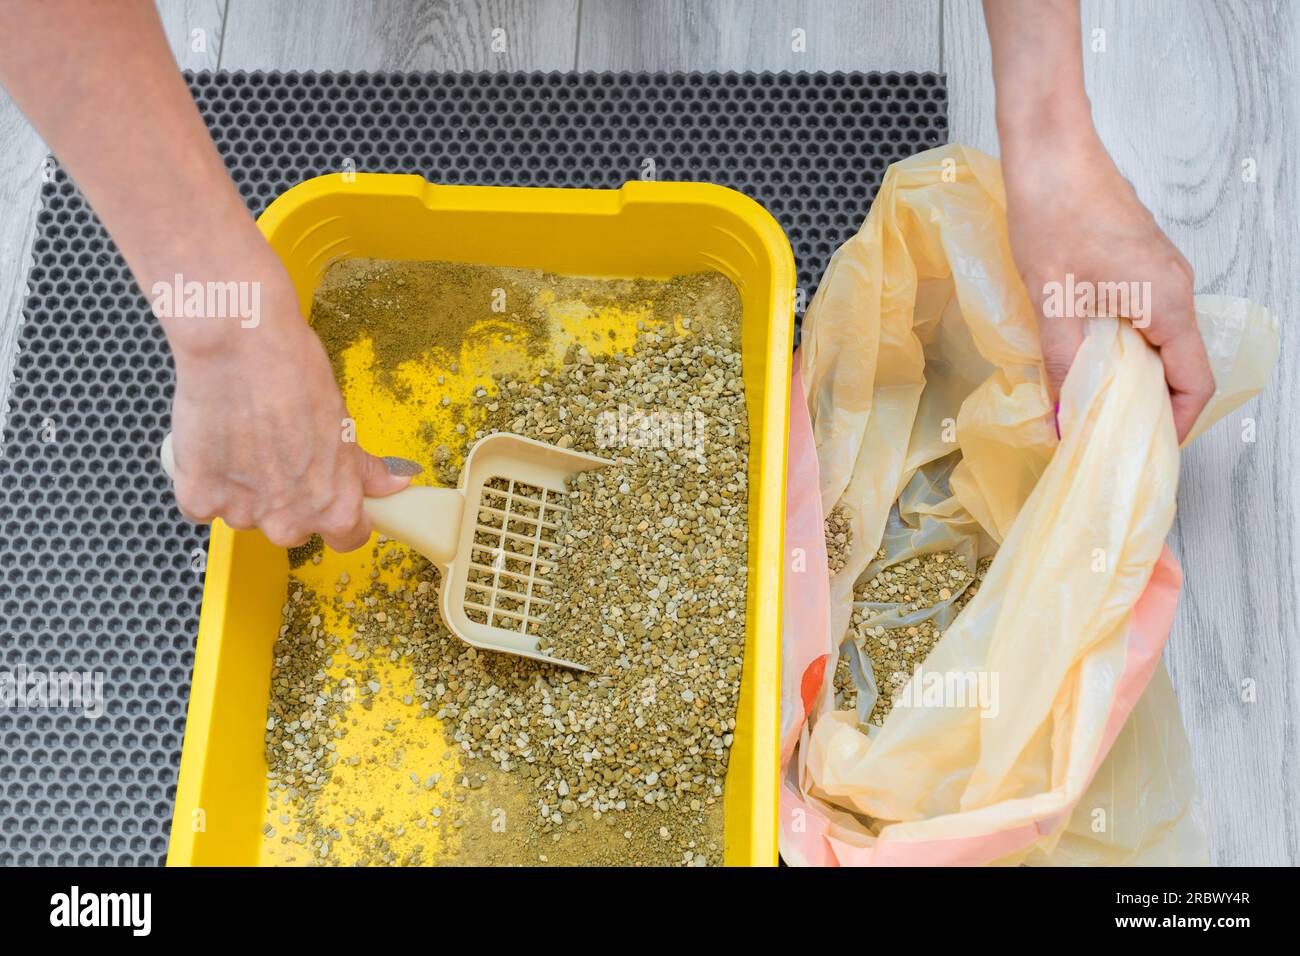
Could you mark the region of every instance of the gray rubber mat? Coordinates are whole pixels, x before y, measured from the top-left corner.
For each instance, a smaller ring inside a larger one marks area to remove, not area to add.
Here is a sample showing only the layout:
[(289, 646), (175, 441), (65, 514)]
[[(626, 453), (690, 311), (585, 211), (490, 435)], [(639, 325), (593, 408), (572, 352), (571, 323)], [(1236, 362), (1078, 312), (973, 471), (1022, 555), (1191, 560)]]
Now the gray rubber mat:
[[(57, 167), (44, 187), (0, 470), (0, 864), (158, 864), (165, 858), (202, 589), (201, 575), (193, 569), (208, 535), (179, 518), (155, 452), (168, 427), (173, 373), (164, 338), (112, 243), (72, 183)], [(343, 170), (420, 173), (432, 181), (513, 185), (614, 187), (652, 167), (657, 179), (711, 181), (739, 189), (766, 205), (790, 235), (807, 298), (834, 249), (858, 228), (889, 163), (947, 140), (945, 79), (934, 74), (216, 74), (189, 75), (190, 88), (251, 211), (257, 213), (285, 189), (311, 176)], [(60, 709), (43, 692), (51, 678), (88, 676), (87, 696)], [(102, 714), (98, 715), (93, 681), (103, 680)]]

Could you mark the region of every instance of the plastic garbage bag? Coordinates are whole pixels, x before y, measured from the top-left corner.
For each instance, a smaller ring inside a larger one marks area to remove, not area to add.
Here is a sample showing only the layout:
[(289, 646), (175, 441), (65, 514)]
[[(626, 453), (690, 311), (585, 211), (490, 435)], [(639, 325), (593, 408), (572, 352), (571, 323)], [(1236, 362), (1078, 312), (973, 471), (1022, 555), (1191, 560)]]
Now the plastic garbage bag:
[[(807, 315), (792, 397), (786, 545), (806, 559), (808, 572), (785, 575), (781, 853), (796, 864), (1201, 863), (1206, 847), (1186, 738), (1161, 659), (1181, 585), (1181, 570), (1164, 543), (1174, 512), (1179, 452), (1160, 359), (1126, 320), (1092, 318), (1054, 414), (1044, 386), (1036, 322), (1007, 245), (1004, 188), (994, 159), (954, 144), (891, 166), (865, 224), (833, 257)], [(952, 598), (920, 613), (887, 604), (861, 607), (871, 623), (909, 623), (906, 613), (932, 615), (944, 634), (881, 726), (863, 724), (876, 690), (849, 628), (855, 582), (911, 555), (954, 550), (969, 564), (992, 554), (982, 587), (957, 615)], [(1219, 388), (1190, 438), (1260, 390), (1277, 356), (1276, 326), (1266, 311), (1244, 300), (1201, 296), (1195, 308)], [(847, 563), (827, 584), (822, 516), (836, 507), (847, 515), (853, 536)], [(861, 689), (858, 711), (837, 710), (830, 675), (844, 646)]]

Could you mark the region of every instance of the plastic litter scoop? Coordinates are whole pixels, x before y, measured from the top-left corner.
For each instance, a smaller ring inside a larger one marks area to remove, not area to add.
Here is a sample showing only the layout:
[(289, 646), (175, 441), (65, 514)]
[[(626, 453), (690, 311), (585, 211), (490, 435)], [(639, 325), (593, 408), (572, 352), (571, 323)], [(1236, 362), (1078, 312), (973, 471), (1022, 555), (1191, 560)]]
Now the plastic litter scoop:
[[(476, 442), (466, 458), (458, 488), (411, 487), (385, 498), (366, 498), (363, 505), (376, 530), (420, 552), (441, 571), (439, 607), (446, 626), (456, 636), (476, 648), (505, 652), (586, 671), (586, 667), (544, 654), (538, 647), (540, 627), (552, 602), (551, 572), (556, 566), (559, 527), (569, 510), (568, 479), (579, 473), (606, 467), (610, 460), (507, 433), (495, 433)], [(169, 434), (160, 450), (164, 469), (172, 477), (174, 462)]]

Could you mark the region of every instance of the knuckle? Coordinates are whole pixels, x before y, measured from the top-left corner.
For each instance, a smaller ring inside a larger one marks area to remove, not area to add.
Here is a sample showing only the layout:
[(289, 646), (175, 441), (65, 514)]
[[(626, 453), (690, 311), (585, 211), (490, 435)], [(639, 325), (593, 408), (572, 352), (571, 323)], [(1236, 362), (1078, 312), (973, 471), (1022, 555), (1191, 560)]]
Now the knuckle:
[(346, 496), (337, 496), (321, 514), (320, 531), (336, 535), (345, 535), (357, 528), (363, 523), (364, 513), (360, 495), (348, 495)]
[(1205, 378), (1197, 390), (1197, 395), (1206, 402), (1213, 397), (1217, 390), (1217, 383), (1212, 372), (1207, 371)]
[(213, 495), (196, 483), (178, 479), (174, 486), (174, 495), (178, 508), (188, 519), (197, 523), (209, 522), (218, 512), (219, 504)]
[(266, 517), (274, 514), (291, 515), (307, 510), (305, 502), (310, 498), (310, 486), (308, 482), (299, 482), (283, 475), (276, 475), (256, 481), (257, 494), (261, 514)]
[(369, 534), (359, 529), (338, 535), (330, 534), (321, 534), (324, 540), (331, 550), (340, 553), (345, 553), (357, 550), (365, 545), (369, 539)]
[(369, 541), (371, 534), (371, 527), (362, 512), (357, 520), (335, 530), (322, 531), (322, 536), (331, 549), (337, 552), (344, 553), (356, 550), (362, 547)]
[(299, 544), (309, 536), (309, 532), (303, 530), (301, 523), (292, 516), (281, 512), (277, 512), (261, 520), (259, 525), (264, 535), (275, 545), (279, 547), (293, 547)]
[(1180, 256), (1178, 259), (1172, 260), (1162, 279), (1162, 283), (1169, 292), (1180, 299), (1191, 297), (1194, 283), (1191, 267)]
[(244, 505), (235, 505), (227, 508), (221, 516), (223, 521), (234, 530), (248, 530), (255, 525), (252, 509)]
[(335, 504), (336, 499), (331, 490), (321, 492), (309, 492), (304, 499), (304, 505), (309, 512), (315, 515), (325, 516)]
[(342, 518), (332, 519), (322, 524), (320, 531), (323, 535), (327, 535), (342, 539), (354, 539), (360, 536), (360, 531), (362, 524), (360, 516), (355, 519), (346, 519)]

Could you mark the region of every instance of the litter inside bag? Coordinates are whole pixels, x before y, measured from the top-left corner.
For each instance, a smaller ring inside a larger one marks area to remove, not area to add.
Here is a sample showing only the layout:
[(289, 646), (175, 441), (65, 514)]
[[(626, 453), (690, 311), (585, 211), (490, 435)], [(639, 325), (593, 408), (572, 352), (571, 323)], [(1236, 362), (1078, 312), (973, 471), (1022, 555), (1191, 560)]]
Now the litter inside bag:
[[(920, 154), (890, 169), (863, 228), (836, 253), (805, 319), (792, 416), (807, 414), (812, 441), (792, 443), (788, 500), (809, 493), (848, 520), (851, 548), (826, 597), (802, 575), (786, 575), (787, 602), (801, 617), (786, 616), (784, 706), (803, 716), (785, 721), (782, 852), (790, 863), (935, 863), (1200, 862), (1206, 854), (1186, 740), (1160, 656), (1172, 620), (1182, 573), (1164, 543), (1174, 515), (1179, 455), (1159, 356), (1126, 320), (1092, 318), (1054, 414), (1043, 381), (1036, 321), (1008, 248), (1000, 173), (995, 160), (959, 145)], [(1244, 300), (1201, 296), (1195, 306), (1219, 388), (1191, 437), (1259, 391), (1277, 355), (1276, 326), (1266, 311)], [(866, 721), (881, 690), (864, 656), (865, 640), (924, 625), (938, 630), (937, 641), (878, 726)], [(925, 603), (854, 599), (878, 573), (942, 551), (965, 566), (967, 583)], [(790, 510), (788, 543), (820, 535), (807, 509)], [(831, 676), (842, 654), (858, 700), (848, 709)], [(815, 469), (793, 459), (815, 448)]]

